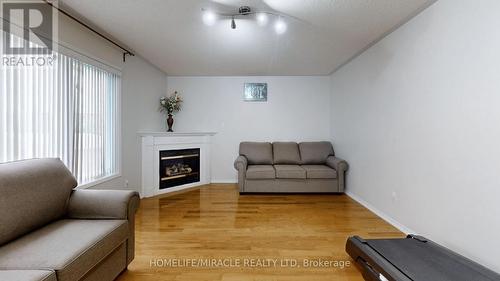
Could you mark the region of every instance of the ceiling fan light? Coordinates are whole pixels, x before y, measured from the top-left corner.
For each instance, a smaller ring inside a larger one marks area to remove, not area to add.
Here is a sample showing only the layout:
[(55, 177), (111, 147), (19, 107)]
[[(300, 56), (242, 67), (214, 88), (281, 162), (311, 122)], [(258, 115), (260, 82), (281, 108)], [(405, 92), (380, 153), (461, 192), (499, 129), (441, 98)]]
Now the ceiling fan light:
[(285, 33), (287, 29), (287, 25), (281, 18), (277, 20), (274, 25), (275, 32), (279, 35)]
[(264, 13), (259, 13), (256, 15), (257, 23), (261, 26), (265, 26), (268, 22), (268, 16)]
[(202, 18), (205, 25), (210, 26), (214, 25), (216, 21), (217, 18), (215, 13), (207, 10), (203, 12), (203, 16)]

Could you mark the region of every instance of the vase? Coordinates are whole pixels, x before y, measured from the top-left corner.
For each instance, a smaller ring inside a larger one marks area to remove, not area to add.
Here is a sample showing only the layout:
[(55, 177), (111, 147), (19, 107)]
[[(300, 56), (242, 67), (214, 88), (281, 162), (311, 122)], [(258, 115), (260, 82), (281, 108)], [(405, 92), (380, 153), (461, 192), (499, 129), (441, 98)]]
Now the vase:
[(172, 128), (174, 121), (173, 117), (172, 119), (172, 114), (168, 114), (167, 122), (168, 128), (167, 132), (173, 132)]

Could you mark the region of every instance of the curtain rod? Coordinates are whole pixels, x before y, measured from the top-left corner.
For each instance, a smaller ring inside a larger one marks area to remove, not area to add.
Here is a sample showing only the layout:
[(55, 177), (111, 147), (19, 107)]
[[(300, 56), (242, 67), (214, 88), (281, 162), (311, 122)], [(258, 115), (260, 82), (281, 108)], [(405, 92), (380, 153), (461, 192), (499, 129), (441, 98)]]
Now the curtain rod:
[(71, 19), (99, 36), (107, 41), (111, 43), (119, 48), (124, 51), (123, 54), (123, 59), (124, 63), (127, 55), (132, 56), (136, 56), (133, 52), (128, 49), (117, 43), (113, 40), (104, 35), (87, 24), (78, 19), (67, 12), (49, 2), (49, 0), (45, 0), (46, 3)]

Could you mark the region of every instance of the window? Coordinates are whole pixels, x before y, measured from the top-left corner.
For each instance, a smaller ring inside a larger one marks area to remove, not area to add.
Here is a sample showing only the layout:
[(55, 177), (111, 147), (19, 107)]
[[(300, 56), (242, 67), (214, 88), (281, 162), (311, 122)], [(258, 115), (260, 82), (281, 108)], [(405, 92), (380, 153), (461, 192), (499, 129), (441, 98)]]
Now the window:
[(22, 159), (50, 157), (59, 157), (76, 177), (80, 185), (92, 182), (118, 174), (118, 114), (121, 80), (120, 75), (75, 58), (54, 52), (55, 60), (51, 66), (22, 66), (10, 67), (0, 66), (0, 162), (4, 162)]

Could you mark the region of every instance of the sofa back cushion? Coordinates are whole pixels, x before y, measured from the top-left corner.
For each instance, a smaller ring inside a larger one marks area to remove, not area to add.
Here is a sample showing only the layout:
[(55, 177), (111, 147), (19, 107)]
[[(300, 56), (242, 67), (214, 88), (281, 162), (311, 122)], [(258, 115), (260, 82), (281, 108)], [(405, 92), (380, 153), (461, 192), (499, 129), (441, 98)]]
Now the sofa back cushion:
[(32, 231), (64, 216), (69, 198), (73, 188), (77, 187), (77, 182), (70, 172), (60, 160), (51, 158), (52, 159), (36, 159), (4, 163), (0, 164), (0, 245), (4, 244), (20, 236)]
[(303, 142), (299, 144), (300, 155), (301, 157), (301, 164), (325, 164), (327, 159), (329, 155), (334, 155), (334, 151), (332, 146), (330, 142)]
[(298, 144), (294, 142), (273, 142), (273, 160), (274, 164), (283, 164), (298, 165), (301, 161), (299, 151)]
[(253, 165), (272, 165), (273, 163), (272, 147), (271, 143), (267, 142), (242, 142), (240, 144), (239, 153), (247, 158), (248, 164)]

